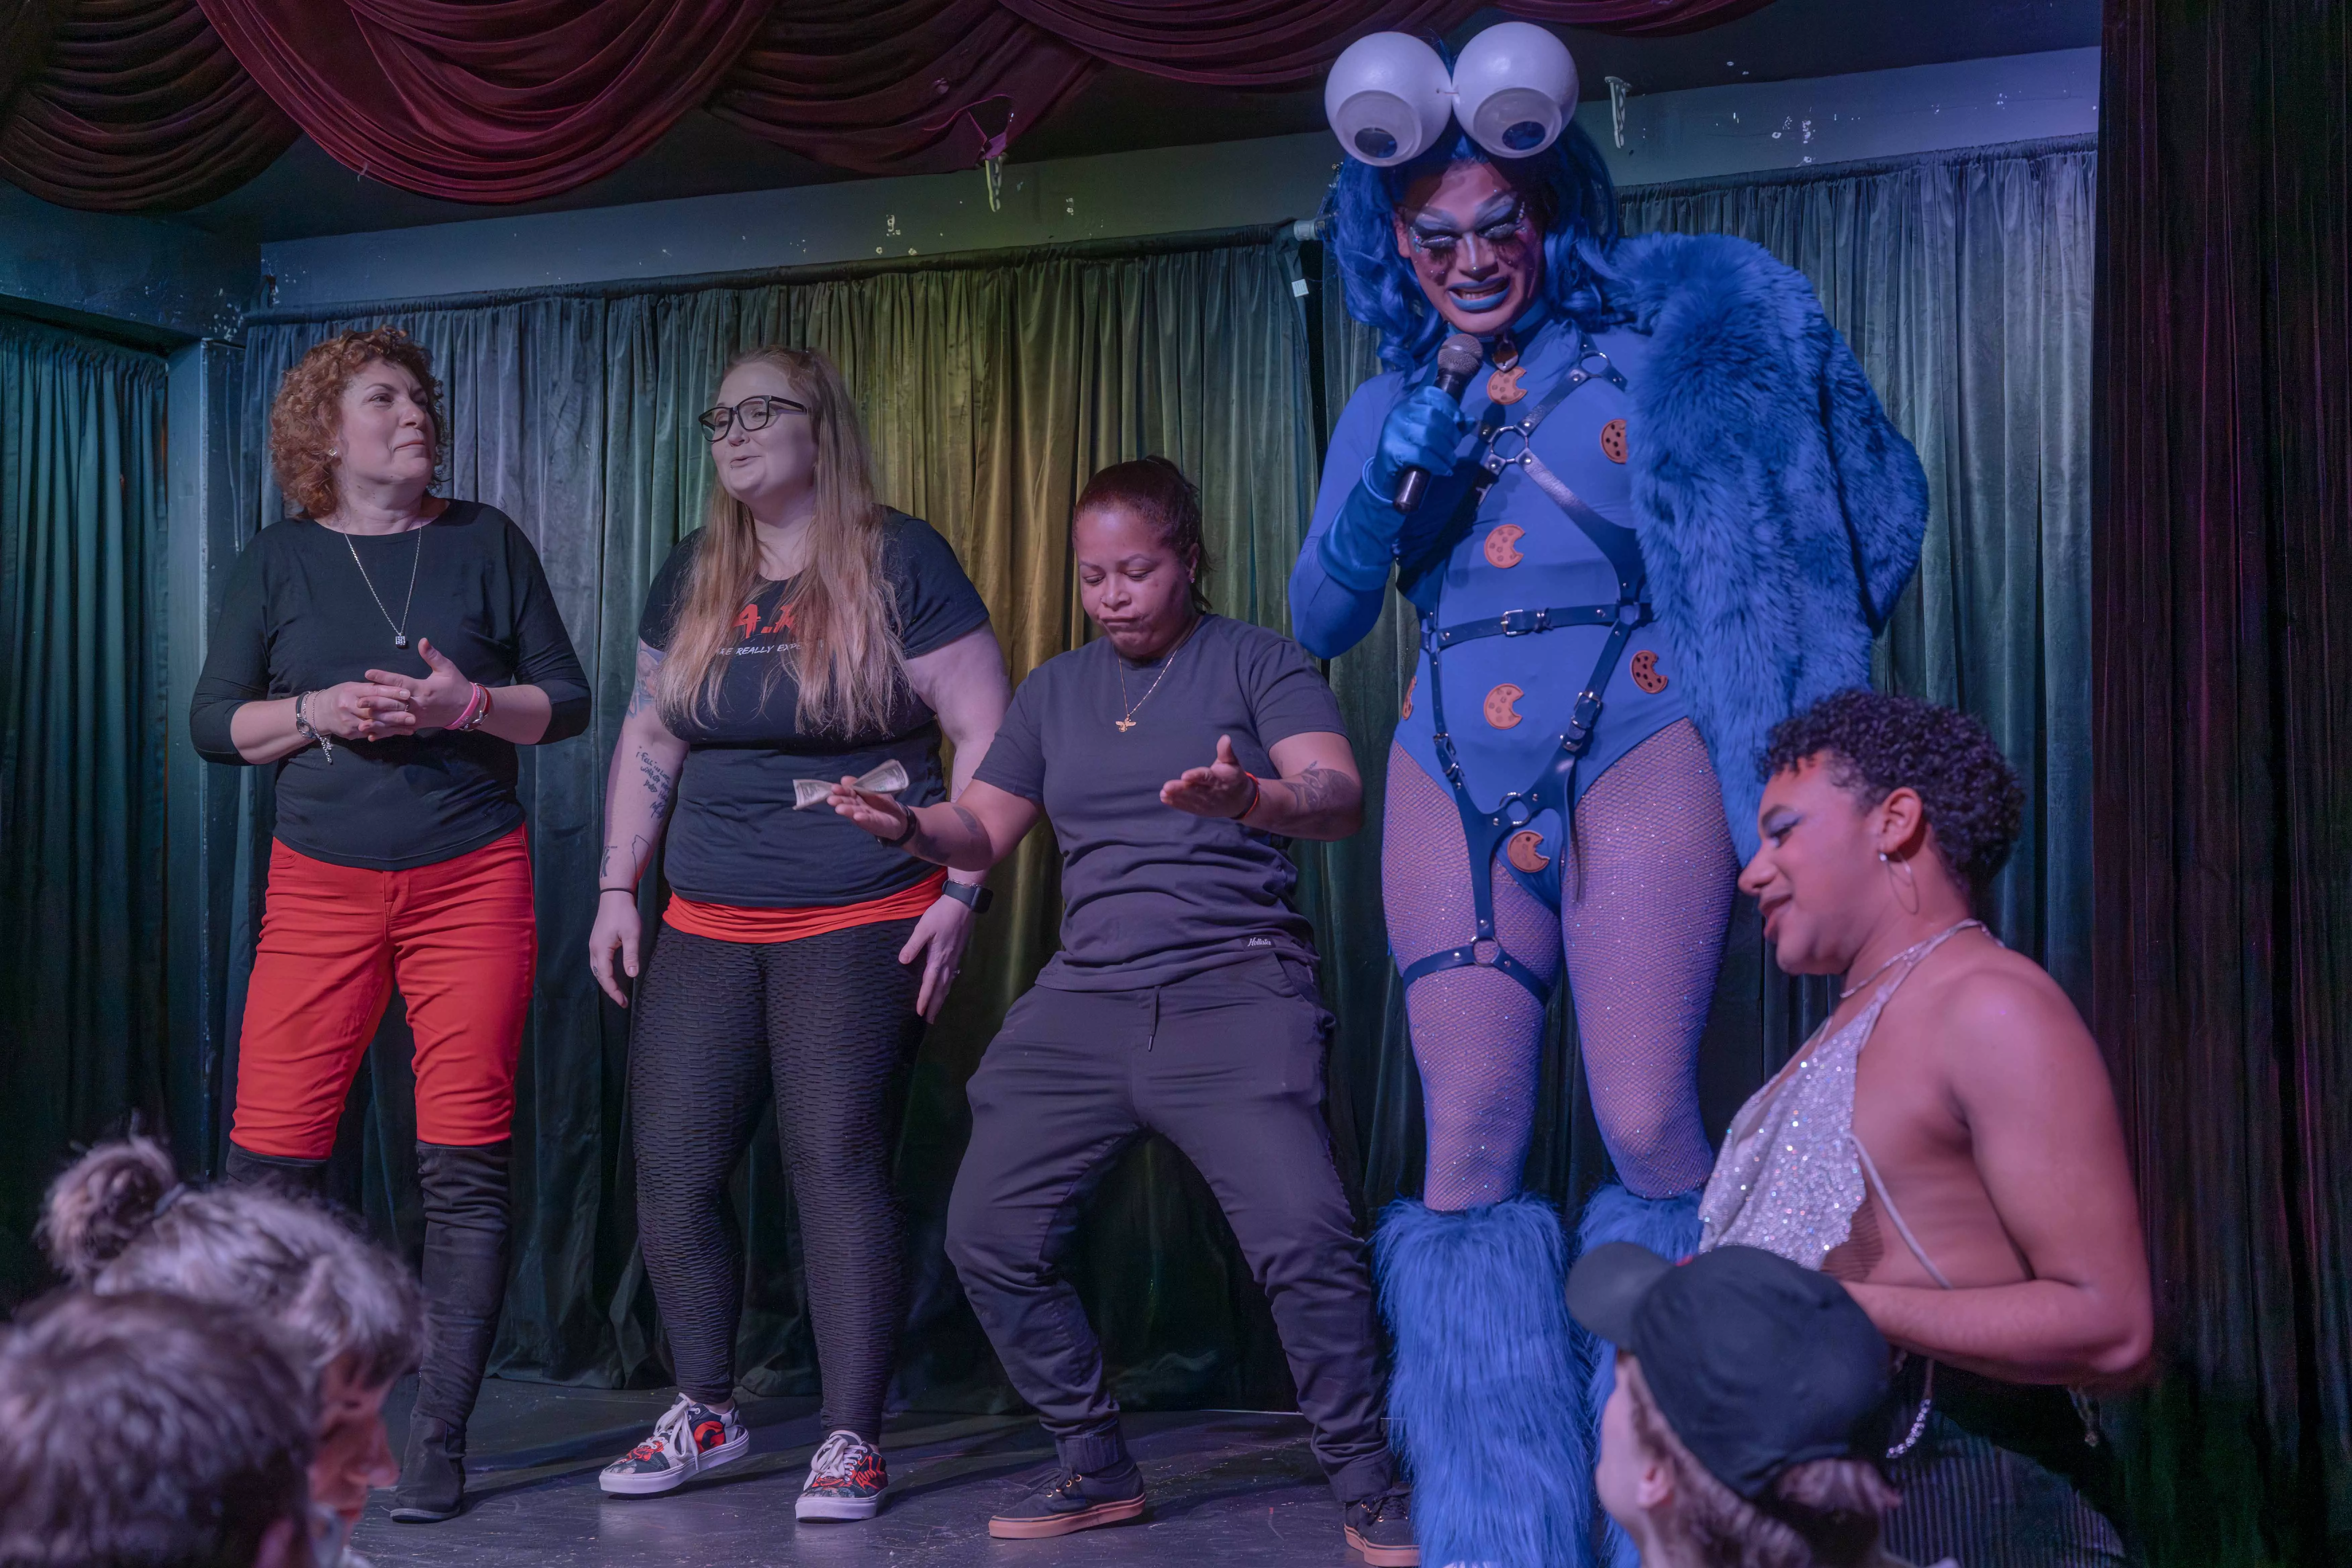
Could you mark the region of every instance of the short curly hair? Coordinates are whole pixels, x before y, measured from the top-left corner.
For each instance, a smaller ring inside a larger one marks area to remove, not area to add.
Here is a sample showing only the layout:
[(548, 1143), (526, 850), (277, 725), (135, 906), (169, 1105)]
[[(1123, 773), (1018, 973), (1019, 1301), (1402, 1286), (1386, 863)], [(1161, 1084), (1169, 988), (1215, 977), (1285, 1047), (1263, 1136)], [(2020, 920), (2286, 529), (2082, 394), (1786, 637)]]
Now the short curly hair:
[(333, 479), (342, 395), (369, 363), (386, 363), (409, 372), (423, 390), (436, 460), (443, 448), (446, 431), (440, 387), (425, 350), (399, 328), (387, 325), (363, 331), (347, 331), (314, 345), (285, 374), (270, 410), (269, 450), (274, 473), (291, 510), (315, 517), (332, 513), (338, 503)]
[(1759, 764), (1763, 779), (1816, 755), (1826, 757), (1832, 780), (1871, 806), (1906, 785), (1917, 793), (1945, 866), (1969, 887), (1979, 891), (2005, 864), (2020, 831), (2024, 796), (2019, 779), (1980, 721), (1956, 710), (1912, 698), (1851, 689), (1832, 695), (1774, 727)]

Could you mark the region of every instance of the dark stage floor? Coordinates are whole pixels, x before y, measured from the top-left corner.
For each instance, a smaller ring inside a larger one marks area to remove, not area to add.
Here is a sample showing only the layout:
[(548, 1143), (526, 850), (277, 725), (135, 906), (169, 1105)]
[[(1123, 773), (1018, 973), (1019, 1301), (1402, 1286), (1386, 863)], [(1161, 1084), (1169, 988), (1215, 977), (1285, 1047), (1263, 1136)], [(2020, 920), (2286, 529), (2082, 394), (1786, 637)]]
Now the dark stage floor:
[[(744, 1407), (755, 1436), (752, 1455), (704, 1481), (656, 1499), (607, 1499), (596, 1488), (597, 1470), (644, 1433), (669, 1401), (667, 1394), (562, 1389), (491, 1381), (473, 1424), (468, 1511), (444, 1525), (395, 1525), (383, 1512), (390, 1494), (378, 1492), (356, 1543), (377, 1565), (499, 1563), (504, 1568), (625, 1563), (637, 1568), (715, 1564), (983, 1564), (1038, 1568), (1126, 1568), (1143, 1563), (1360, 1564), (1342, 1542), (1340, 1511), (1319, 1479), (1299, 1416), (1245, 1412), (1129, 1416), (1127, 1435), (1150, 1486), (1153, 1510), (1141, 1521), (1045, 1542), (995, 1542), (985, 1534), (986, 1517), (1050, 1464), (1050, 1445), (1029, 1419), (911, 1413), (892, 1419), (885, 1437), (895, 1489), (883, 1514), (868, 1523), (796, 1524), (792, 1507), (819, 1433), (811, 1401), (752, 1400)], [(409, 1395), (401, 1388), (393, 1407), (404, 1412)]]

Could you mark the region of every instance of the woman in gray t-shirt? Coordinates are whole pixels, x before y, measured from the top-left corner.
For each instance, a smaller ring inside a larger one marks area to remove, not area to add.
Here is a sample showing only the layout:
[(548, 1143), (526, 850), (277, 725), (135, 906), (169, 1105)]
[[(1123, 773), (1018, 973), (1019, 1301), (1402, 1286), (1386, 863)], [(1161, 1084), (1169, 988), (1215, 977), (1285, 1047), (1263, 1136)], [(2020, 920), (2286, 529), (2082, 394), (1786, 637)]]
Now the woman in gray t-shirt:
[(1329, 1017), (1319, 1003), (1310, 927), (1289, 902), (1297, 875), (1280, 840), (1345, 838), (1361, 825), (1361, 784), (1334, 698), (1307, 655), (1286, 637), (1207, 612), (1198, 493), (1171, 463), (1150, 458), (1099, 472), (1080, 497), (1071, 528), (1083, 605), (1104, 636), (1044, 665), (1021, 687), (971, 784), (951, 803), (910, 809), (844, 778), (831, 797), (838, 813), (915, 857), (960, 869), (984, 870), (1049, 817), (1064, 857), (1061, 949), (1009, 1016), (968, 1088), (975, 1123), (950, 1209), (948, 1250), (1008, 1373), (1057, 1440), (1058, 1471), (990, 1526), (1003, 1539), (1053, 1536), (1138, 1516), (1147, 1505), (1079, 1300), (1055, 1269), (1069, 1206), (1119, 1149), (1146, 1132), (1162, 1133), (1190, 1159), (1216, 1194), (1271, 1309), (1351, 1545), (1375, 1565), (1416, 1563), (1410, 1521), (1381, 1427), (1373, 1301), (1363, 1247), (1333, 1163), (1321, 1109)]

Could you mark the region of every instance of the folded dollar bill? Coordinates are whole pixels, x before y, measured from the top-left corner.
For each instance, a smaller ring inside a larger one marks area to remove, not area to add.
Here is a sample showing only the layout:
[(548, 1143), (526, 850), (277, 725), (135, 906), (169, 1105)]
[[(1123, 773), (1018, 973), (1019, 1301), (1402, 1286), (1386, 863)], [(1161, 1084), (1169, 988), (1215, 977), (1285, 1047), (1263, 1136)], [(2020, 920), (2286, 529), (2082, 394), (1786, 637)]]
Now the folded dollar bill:
[[(870, 794), (895, 795), (909, 786), (909, 776), (901, 763), (893, 758), (856, 780), (859, 788)], [(824, 805), (833, 786), (832, 781), (818, 779), (796, 779), (794, 783), (795, 810), (811, 810)]]

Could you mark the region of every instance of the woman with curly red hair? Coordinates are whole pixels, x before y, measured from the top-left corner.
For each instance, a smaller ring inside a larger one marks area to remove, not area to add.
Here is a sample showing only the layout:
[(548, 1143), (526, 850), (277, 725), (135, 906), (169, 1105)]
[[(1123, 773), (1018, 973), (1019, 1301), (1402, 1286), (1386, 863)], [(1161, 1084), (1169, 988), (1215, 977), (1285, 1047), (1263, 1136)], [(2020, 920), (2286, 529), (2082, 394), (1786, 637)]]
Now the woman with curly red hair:
[(243, 1020), (228, 1175), (318, 1191), (351, 1080), (397, 984), (414, 1035), (428, 1340), (394, 1518), (419, 1521), (453, 1517), (461, 1503), (465, 1431), (496, 1331), (507, 1271), (509, 1142), (516, 1065), (537, 954), (531, 874), (518, 793), (516, 746), (563, 740), (586, 728), (591, 700), (531, 542), (496, 508), (430, 494), (444, 432), (437, 386), (424, 352), (395, 328), (341, 334), (312, 348), (287, 375), (271, 409), (271, 460), (292, 514), (258, 533), (237, 560), (191, 707), (193, 741), (207, 761), (274, 768), (275, 823), (267, 905)]

